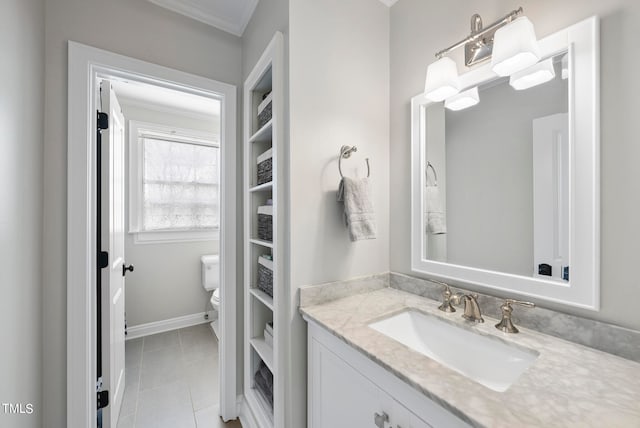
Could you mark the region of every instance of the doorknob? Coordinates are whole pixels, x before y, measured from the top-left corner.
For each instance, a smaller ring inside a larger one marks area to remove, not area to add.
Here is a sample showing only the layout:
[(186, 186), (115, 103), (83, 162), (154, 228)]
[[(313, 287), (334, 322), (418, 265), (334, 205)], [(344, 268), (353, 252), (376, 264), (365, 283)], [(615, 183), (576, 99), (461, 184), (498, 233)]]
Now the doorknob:
[(127, 265), (123, 263), (122, 268), (122, 276), (125, 276), (127, 271), (133, 272), (134, 270), (134, 266), (132, 265), (127, 266)]

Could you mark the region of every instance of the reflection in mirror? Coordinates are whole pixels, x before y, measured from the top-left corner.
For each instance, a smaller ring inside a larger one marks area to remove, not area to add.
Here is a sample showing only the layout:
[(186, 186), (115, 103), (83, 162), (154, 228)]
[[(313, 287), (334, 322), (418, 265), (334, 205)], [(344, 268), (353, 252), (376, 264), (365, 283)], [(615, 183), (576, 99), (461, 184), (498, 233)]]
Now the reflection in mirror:
[(529, 75), (499, 78), (483, 83), (478, 87), (479, 103), (456, 111), (440, 103), (430, 104), (424, 111), (425, 164), (426, 179), (424, 191), (425, 226), (424, 259), (482, 269), (564, 282), (569, 280), (569, 117), (569, 75), (567, 53), (563, 52), (537, 65), (537, 80)]
[(498, 78), (487, 61), (458, 76), (462, 92), (442, 103), (434, 103), (422, 92), (411, 99), (412, 184), (411, 189), (411, 271), (423, 276), (507, 292), (511, 296), (543, 299), (595, 310), (599, 308), (599, 47), (598, 17), (592, 17), (538, 40), (542, 61), (525, 71), (515, 73), (508, 78)]

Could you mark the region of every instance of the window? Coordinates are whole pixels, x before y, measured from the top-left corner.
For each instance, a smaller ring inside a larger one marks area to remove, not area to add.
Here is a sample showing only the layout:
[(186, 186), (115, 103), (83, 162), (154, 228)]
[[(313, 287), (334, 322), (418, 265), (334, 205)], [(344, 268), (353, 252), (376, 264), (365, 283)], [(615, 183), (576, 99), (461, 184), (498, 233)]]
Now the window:
[(136, 233), (136, 243), (219, 239), (219, 146), (216, 138), (212, 135), (151, 124), (130, 121), (130, 233)]

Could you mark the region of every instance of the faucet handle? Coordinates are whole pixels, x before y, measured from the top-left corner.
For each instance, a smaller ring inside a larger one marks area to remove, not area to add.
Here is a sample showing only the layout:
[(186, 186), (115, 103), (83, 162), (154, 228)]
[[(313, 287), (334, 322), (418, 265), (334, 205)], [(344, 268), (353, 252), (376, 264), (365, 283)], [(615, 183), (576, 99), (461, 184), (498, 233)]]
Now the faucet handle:
[(504, 303), (500, 307), (502, 311), (502, 319), (499, 323), (495, 325), (496, 328), (506, 333), (518, 333), (519, 331), (513, 323), (512, 320), (512, 316), (513, 308), (510, 306), (513, 304), (532, 308), (536, 306), (533, 302), (522, 301), (513, 299), (505, 299)]
[(453, 307), (451, 303), (452, 293), (449, 285), (443, 282), (431, 280), (431, 281), (444, 286), (443, 293), (442, 292), (443, 299), (443, 303), (437, 308), (440, 310), (445, 312), (452, 313), (456, 311), (454, 307)]
[(514, 299), (505, 299), (505, 304), (509, 305), (514, 304), (518, 305), (532, 308), (536, 306), (535, 303), (531, 302), (518, 300)]

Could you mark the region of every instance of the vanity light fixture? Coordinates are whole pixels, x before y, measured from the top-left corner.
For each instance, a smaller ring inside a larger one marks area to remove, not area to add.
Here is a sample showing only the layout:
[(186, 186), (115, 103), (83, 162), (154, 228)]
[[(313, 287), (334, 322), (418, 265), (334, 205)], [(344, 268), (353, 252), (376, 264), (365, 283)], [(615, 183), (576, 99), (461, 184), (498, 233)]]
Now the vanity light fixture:
[(465, 109), (475, 105), (479, 103), (479, 98), (478, 87), (473, 87), (473, 88), (462, 92), (458, 94), (446, 99), (445, 104), (445, 108), (453, 111), (457, 111)]
[(538, 63), (522, 71), (516, 73), (510, 76), (510, 85), (517, 90), (524, 90), (550, 81), (555, 78), (555, 72), (552, 58), (548, 58), (548, 59)]
[(428, 66), (425, 84), (425, 97), (431, 101), (438, 102), (443, 100), (456, 94), (460, 91), (460, 85), (456, 63), (448, 57), (442, 57)]
[(465, 65), (468, 67), (491, 59), (494, 72), (501, 76), (506, 76), (526, 68), (538, 62), (540, 56), (539, 49), (532, 24), (526, 17), (521, 16), (524, 8), (520, 7), (484, 28), (480, 14), (474, 14), (471, 18), (471, 34), (464, 39), (436, 53), (437, 60), (428, 66), (425, 87), (425, 97), (431, 101), (438, 102), (455, 95), (460, 91), (460, 85), (455, 61), (445, 56), (450, 52), (460, 47), (465, 46)]

